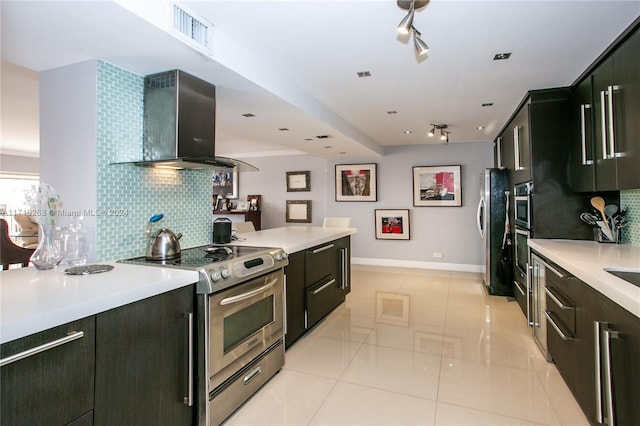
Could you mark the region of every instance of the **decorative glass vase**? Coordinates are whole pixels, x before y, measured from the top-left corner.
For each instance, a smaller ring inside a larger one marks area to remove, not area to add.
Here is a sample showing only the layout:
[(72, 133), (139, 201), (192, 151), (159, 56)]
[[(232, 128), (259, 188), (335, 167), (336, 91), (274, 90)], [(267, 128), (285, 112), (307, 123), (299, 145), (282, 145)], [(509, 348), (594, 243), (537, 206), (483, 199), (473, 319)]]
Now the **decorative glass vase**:
[(47, 224), (43, 225), (39, 225), (40, 238), (41, 238), (37, 247), (32, 255), (30, 260), (37, 269), (42, 270), (52, 269), (56, 267), (62, 259), (62, 253), (59, 246), (54, 238), (54, 234), (55, 226)]

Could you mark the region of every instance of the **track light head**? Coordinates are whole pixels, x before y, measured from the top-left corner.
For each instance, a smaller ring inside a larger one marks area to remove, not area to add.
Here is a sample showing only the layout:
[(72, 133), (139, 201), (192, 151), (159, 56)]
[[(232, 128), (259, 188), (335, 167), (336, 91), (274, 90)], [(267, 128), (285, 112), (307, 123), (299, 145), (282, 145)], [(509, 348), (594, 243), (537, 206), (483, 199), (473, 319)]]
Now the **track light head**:
[(433, 125), (432, 129), (429, 131), (427, 135), (430, 137), (433, 137), (435, 135), (435, 131), (436, 127), (437, 126)]
[(440, 140), (444, 141), (447, 140), (447, 136), (443, 130), (441, 130)]
[(413, 26), (414, 11), (414, 3), (412, 2), (408, 13), (402, 20), (397, 27), (398, 33), (405, 35), (410, 33)]
[(426, 54), (429, 50), (429, 48), (427, 44), (420, 38), (420, 33), (416, 31), (414, 33), (414, 44), (417, 56), (422, 56)]

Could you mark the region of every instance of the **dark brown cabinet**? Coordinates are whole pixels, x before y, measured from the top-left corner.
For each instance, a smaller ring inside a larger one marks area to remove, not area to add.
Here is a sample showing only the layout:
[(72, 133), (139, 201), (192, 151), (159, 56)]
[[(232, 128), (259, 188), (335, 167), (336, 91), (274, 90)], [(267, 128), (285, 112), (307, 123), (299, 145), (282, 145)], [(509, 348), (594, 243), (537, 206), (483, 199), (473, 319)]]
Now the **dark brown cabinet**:
[(194, 393), (193, 383), (189, 376), (193, 360), (193, 353), (189, 345), (189, 335), (194, 332), (194, 286), (188, 286), (99, 314), (96, 318), (96, 367), (94, 425), (165, 425), (169, 426), (192, 425), (194, 411), (188, 404), (189, 395)]
[(640, 31), (636, 30), (625, 37), (611, 51), (574, 89), (572, 105), (572, 157), (570, 170), (572, 187), (577, 191), (608, 191), (640, 188), (640, 176), (637, 172), (637, 165), (640, 161), (640, 122), (637, 118), (640, 113)]
[(285, 268), (286, 280), (286, 320), (285, 347), (289, 347), (298, 339), (345, 300), (345, 296), (350, 292), (351, 267), (350, 262), (350, 236), (342, 238), (301, 251), (289, 255), (289, 265)]
[(289, 263), (285, 268), (286, 283), (285, 294), (286, 299), (285, 308), (286, 312), (285, 347), (288, 348), (305, 333), (306, 329), (305, 324), (305, 291), (306, 287), (305, 282), (305, 252), (301, 251), (288, 255)]
[(2, 345), (1, 350), (2, 365), (0, 371), (2, 395), (0, 420), (2, 425), (66, 425), (78, 420), (72, 424), (91, 425), (93, 420), (92, 411), (94, 404), (94, 362), (95, 340), (95, 316), (87, 318), (31, 335)]
[(640, 408), (635, 402), (640, 391), (640, 374), (635, 366), (640, 356), (640, 319), (615, 303), (590, 286), (554, 265), (561, 272), (561, 276), (550, 273), (546, 274), (546, 294), (547, 344), (548, 350), (561, 375), (589, 420), (591, 424), (606, 423), (612, 408), (615, 425), (640, 424)]

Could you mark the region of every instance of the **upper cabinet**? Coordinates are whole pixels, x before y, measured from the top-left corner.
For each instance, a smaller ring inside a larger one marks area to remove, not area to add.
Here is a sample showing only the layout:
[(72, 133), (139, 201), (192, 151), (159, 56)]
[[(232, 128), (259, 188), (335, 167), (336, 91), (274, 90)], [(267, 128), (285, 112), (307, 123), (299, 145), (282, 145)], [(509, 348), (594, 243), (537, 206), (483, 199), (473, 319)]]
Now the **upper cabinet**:
[(570, 180), (573, 189), (577, 191), (602, 191), (632, 189), (640, 188), (640, 174), (636, 171), (640, 160), (640, 73), (640, 32), (636, 29), (617, 47), (587, 76), (574, 88), (572, 98), (572, 126)]

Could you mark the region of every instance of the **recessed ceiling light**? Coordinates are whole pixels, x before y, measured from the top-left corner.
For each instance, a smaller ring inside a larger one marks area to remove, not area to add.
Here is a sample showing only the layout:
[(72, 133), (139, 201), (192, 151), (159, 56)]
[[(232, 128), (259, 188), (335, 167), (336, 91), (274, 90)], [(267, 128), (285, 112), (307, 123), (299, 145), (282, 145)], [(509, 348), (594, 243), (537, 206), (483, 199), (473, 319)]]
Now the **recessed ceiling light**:
[(411, 134), (414, 133), (410, 130), (405, 130), (404, 133), (407, 134)]
[(327, 145), (323, 147), (326, 149), (329, 149), (333, 147), (329, 145)]
[(393, 115), (391, 114), (397, 114), (397, 111), (393, 110), (389, 111), (387, 111), (387, 114)]
[(370, 77), (371, 75), (372, 74), (368, 71), (360, 71), (362, 72), (357, 72), (357, 76), (361, 78), (366, 77)]
[(493, 106), (493, 103), (492, 102), (488, 102), (486, 103), (482, 103), (482, 105), (480, 106), (484, 107)]
[(343, 154), (342, 155), (346, 154), (346, 151), (340, 151), (339, 154)]
[(252, 117), (255, 117), (255, 115), (250, 113), (246, 113), (244, 114), (241, 115), (248, 118)]
[(314, 139), (312, 138), (306, 138), (303, 140), (307, 141), (311, 141)]
[(495, 54), (493, 60), (505, 60), (510, 58), (511, 54), (511, 52), (507, 52), (503, 53), (499, 53)]
[(478, 130), (482, 130), (486, 127), (482, 126), (477, 126), (476, 129)]
[(289, 129), (287, 128), (280, 128), (277, 130), (282, 131), (289, 131)]

